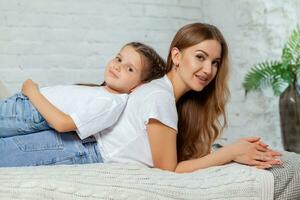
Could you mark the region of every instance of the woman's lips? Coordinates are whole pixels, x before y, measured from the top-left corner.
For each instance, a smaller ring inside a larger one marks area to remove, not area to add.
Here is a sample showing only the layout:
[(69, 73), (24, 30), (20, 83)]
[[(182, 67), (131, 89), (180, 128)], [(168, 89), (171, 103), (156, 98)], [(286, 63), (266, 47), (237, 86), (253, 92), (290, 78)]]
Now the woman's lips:
[(202, 84), (206, 84), (209, 79), (207, 76), (195, 75), (199, 83), (200, 82)]

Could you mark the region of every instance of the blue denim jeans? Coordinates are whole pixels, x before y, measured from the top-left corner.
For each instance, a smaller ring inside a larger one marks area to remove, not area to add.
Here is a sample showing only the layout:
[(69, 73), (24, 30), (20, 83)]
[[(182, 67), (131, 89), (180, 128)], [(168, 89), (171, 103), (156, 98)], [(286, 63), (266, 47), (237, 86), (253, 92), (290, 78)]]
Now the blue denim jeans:
[(77, 164), (98, 163), (103, 163), (102, 158), (95, 140), (91, 140), (81, 141), (75, 132), (63, 133), (59, 133), (52, 129), (35, 133), (4, 138), (0, 138), (0, 167), (34, 166), (41, 165)]
[(31, 103), (27, 97), (20, 93), (18, 93), (6, 99), (0, 101), (0, 137), (8, 137), (12, 136), (32, 133), (44, 130), (49, 130), (50, 128), (48, 124), (45, 120), (37, 110)]

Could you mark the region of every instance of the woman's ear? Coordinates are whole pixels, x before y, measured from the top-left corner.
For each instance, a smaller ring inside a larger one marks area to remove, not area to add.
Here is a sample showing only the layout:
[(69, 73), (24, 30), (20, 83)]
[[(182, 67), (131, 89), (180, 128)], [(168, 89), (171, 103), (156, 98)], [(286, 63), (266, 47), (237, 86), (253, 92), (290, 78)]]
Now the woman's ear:
[(179, 64), (180, 59), (181, 55), (181, 54), (180, 50), (176, 47), (173, 47), (171, 51), (172, 61), (175, 66), (178, 66)]

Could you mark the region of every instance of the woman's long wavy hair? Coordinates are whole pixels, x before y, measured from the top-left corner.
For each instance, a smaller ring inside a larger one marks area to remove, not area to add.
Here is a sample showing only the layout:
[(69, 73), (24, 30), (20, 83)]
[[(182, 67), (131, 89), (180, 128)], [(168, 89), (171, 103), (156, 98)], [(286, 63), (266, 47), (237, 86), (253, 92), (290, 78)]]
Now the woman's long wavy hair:
[(221, 62), (215, 77), (202, 91), (198, 92), (194, 91), (190, 91), (186, 93), (177, 101), (178, 123), (177, 148), (177, 153), (178, 161), (187, 160), (202, 157), (210, 153), (211, 147), (213, 143), (219, 136), (227, 124), (225, 109), (225, 105), (227, 102), (229, 97), (228, 80), (229, 64), (228, 57), (228, 47), (224, 38), (219, 30), (215, 26), (201, 23), (195, 23), (184, 26), (180, 29), (175, 36), (171, 44), (167, 61), (167, 72), (169, 72), (174, 66), (172, 59), (171, 52), (172, 48), (175, 47), (182, 51), (206, 40), (215, 40), (219, 42), (221, 46)]

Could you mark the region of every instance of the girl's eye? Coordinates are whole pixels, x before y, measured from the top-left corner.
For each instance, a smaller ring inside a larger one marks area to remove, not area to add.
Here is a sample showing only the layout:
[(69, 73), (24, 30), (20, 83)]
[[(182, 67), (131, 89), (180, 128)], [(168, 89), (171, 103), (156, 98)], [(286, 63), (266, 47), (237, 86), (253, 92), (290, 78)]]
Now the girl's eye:
[(117, 56), (117, 57), (114, 58), (118, 61), (116, 62), (121, 62), (122, 61), (120, 57)]
[(200, 61), (204, 61), (205, 59), (206, 58), (202, 55), (198, 55), (196, 56)]
[(133, 68), (131, 67), (129, 67), (127, 68), (128, 72), (134, 72)]

